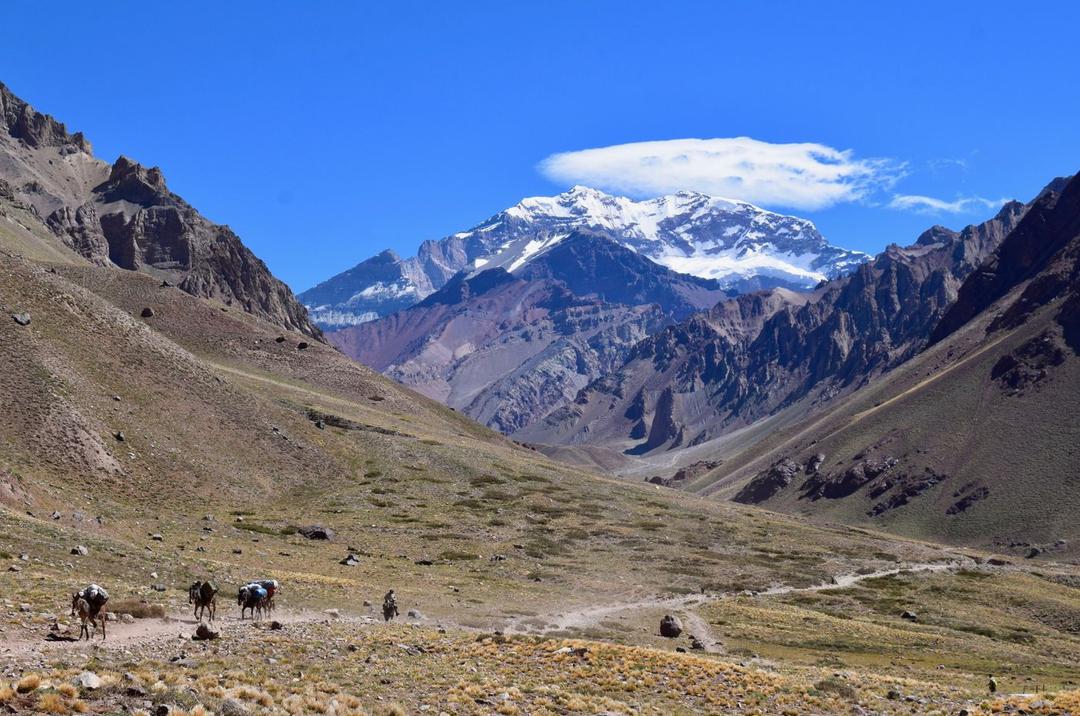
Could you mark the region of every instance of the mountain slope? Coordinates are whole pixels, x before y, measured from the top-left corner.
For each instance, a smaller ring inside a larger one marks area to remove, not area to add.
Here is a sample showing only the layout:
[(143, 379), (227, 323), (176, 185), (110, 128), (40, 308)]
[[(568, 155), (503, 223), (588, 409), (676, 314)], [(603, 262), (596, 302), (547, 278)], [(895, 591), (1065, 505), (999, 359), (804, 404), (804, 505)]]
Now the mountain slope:
[(327, 334), (330, 341), (349, 356), (504, 433), (514, 433), (571, 398), (591, 380), (618, 362), (624, 350), (667, 322), (664, 312), (654, 305), (626, 306), (576, 296), (560, 282), (548, 279), (523, 280), (497, 268), (469, 277), (461, 275), (415, 306), (382, 319)]
[(849, 275), (826, 283), (809, 294), (780, 291), (734, 298), (646, 339), (632, 349), (623, 365), (588, 387), (574, 401), (520, 435), (537, 443), (603, 445), (641, 455), (704, 444), (798, 402), (806, 406), (850, 391), (910, 358), (924, 345), (933, 327), (953, 302), (961, 282), (988, 256), (1024, 214), (1025, 206), (1012, 201), (993, 220), (955, 232), (935, 226), (907, 248), (893, 246)]
[(1079, 533), (1074, 519), (1080, 500), (1072, 475), (1080, 438), (1080, 348), (1076, 328), (1080, 323), (1080, 180), (1054, 183), (1034, 201), (1013, 231), (960, 287), (959, 297), (932, 332), (937, 342), (872, 383), (801, 421), (777, 421), (778, 429), (751, 445), (724, 454), (722, 464), (679, 485), (687, 489), (818, 518), (866, 525), (919, 537), (981, 546), (1021, 556), (1057, 558), (1074, 550)]
[(416, 305), (384, 318), (328, 333), (329, 339), (351, 357), (502, 432), (513, 434), (532, 424), (572, 398), (581, 388), (619, 364), (634, 343), (675, 320), (707, 307), (726, 295), (715, 281), (676, 273), (594, 232), (575, 231), (511, 274), (500, 266), (471, 274), (461, 273)]
[(688, 192), (637, 202), (581, 186), (555, 196), (528, 198), (471, 229), (439, 240), (423, 242), (415, 258), (388, 260), (385, 252), (299, 295), (322, 326), (333, 327), (354, 324), (398, 310), (406, 300), (418, 301), (443, 285), (458, 272), (500, 267), (514, 274), (574, 232), (585, 229), (598, 233), (646, 258), (679, 273), (715, 280), (719, 289), (739, 292), (777, 286), (808, 289), (822, 280), (839, 276), (869, 258), (863, 254), (829, 246), (810, 221), (765, 211), (749, 204)]
[[(287, 286), (280, 282), (228, 227), (212, 223), (167, 188), (161, 170), (144, 167), (123, 156), (111, 165), (93, 157), (91, 146), (81, 133), (69, 134), (62, 123), (33, 109), (0, 83), (0, 207), (12, 231), (37, 235), (34, 245), (40, 250), (50, 232), (54, 241), (89, 262), (143, 272), (175, 284), (192, 295), (212, 298), (264, 317), (282, 326), (317, 337), (320, 333)], [(22, 247), (25, 242), (8, 239), (5, 245)]]

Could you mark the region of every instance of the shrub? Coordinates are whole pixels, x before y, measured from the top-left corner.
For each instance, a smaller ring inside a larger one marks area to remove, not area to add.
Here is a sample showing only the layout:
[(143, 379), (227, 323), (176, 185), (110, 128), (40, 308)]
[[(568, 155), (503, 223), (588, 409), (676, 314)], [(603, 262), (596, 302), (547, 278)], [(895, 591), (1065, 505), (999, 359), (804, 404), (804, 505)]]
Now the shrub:
[(479, 559), (479, 555), (467, 552), (455, 550), (447, 550), (439, 553), (439, 558), (448, 561), (466, 561)]
[(830, 677), (814, 683), (814, 688), (818, 691), (825, 693), (831, 693), (847, 700), (855, 700), (857, 697), (857, 692), (851, 685), (835, 677)]
[(128, 599), (125, 599), (108, 603), (108, 611), (118, 614), (126, 613), (136, 618), (164, 618), (166, 614), (166, 610), (164, 606), (159, 604), (151, 604), (144, 600)]

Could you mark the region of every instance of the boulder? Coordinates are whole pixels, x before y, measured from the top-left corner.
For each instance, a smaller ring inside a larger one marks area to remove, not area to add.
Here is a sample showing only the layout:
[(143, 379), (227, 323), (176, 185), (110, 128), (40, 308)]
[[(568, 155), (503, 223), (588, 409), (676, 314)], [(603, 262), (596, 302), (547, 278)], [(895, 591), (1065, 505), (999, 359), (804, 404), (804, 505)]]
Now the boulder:
[(22, 326), (26, 326), (30, 324), (31, 320), (31, 315), (27, 312), (22, 312), (18, 313), (12, 314), (12, 318), (18, 325)]
[(95, 673), (88, 671), (84, 671), (74, 678), (73, 681), (74, 685), (87, 690), (94, 690), (100, 688), (102, 685), (102, 680)]
[(247, 707), (241, 702), (234, 698), (228, 698), (221, 702), (220, 710), (221, 716), (246, 716), (250, 713)]
[(205, 623), (200, 623), (195, 632), (193, 639), (202, 641), (205, 640), (213, 640), (219, 638), (220, 632), (212, 629)]
[(355, 554), (349, 553), (346, 557), (339, 561), (339, 565), (340, 564), (347, 566), (355, 566), (360, 564), (360, 559)]
[(900, 615), (902, 619), (914, 622), (919, 620), (917, 614), (911, 611), (906, 610)]
[(683, 633), (683, 626), (680, 619), (673, 615), (665, 615), (660, 622), (660, 635), (669, 638), (677, 638)]
[(309, 525), (298, 528), (297, 532), (305, 538), (315, 540), (332, 540), (335, 536), (333, 531), (329, 528), (318, 525)]
[(71, 549), (71, 555), (84, 556), (88, 555), (88, 548), (82, 545), (78, 545)]
[(141, 317), (145, 318), (154, 317), (155, 313), (152, 308), (148, 307), (144, 307), (141, 312)]
[(415, 619), (424, 619), (423, 614), (418, 610), (414, 609), (410, 609), (407, 613), (407, 617)]
[(818, 453), (807, 459), (804, 469), (805, 473), (809, 475), (817, 473), (827, 457), (822, 453)]

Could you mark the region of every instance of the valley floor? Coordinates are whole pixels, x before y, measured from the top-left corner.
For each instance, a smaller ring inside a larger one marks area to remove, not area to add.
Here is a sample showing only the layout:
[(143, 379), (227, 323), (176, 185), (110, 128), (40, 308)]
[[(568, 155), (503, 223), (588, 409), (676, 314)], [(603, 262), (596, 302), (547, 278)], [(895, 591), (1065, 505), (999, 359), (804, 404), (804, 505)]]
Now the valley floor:
[[(225, 714), (570, 713), (656, 714), (701, 713), (992, 713), (1023, 708), (1026, 713), (1069, 713), (1080, 701), (1080, 630), (1080, 570), (1044, 564), (1039, 572), (1011, 565), (991, 566), (975, 554), (942, 553), (936, 561), (864, 568), (800, 587), (775, 583), (770, 588), (625, 598), (638, 590), (612, 588), (610, 596), (554, 584), (546, 589), (559, 607), (536, 595), (521, 602), (489, 592), (481, 599), (457, 600), (473, 591), (462, 573), (459, 587), (416, 580), (398, 586), (404, 618), (385, 625), (376, 613), (378, 592), (365, 580), (349, 580), (344, 601), (329, 578), (294, 575), (283, 587), (281, 607), (269, 620), (241, 622), (226, 591), (219, 600), (219, 640), (192, 642), (195, 626), (181, 586), (162, 592), (131, 587), (141, 598), (109, 606), (141, 614), (164, 613), (168, 616), (109, 622), (106, 641), (66, 642), (77, 628), (66, 614), (63, 586), (82, 570), (47, 544), (63, 532), (44, 527), (34, 540), (5, 541), (3, 557), (18, 566), (3, 593), (0, 712)], [(665, 613), (680, 617), (686, 631), (677, 639), (660, 638), (656, 628)], [(251, 571), (251, 562), (241, 554), (218, 566)], [(148, 569), (154, 558), (135, 553), (129, 558), (136, 570)], [(296, 536), (258, 537), (257, 546), (271, 540), (299, 547)], [(985, 687), (992, 672), (1003, 695), (990, 696)], [(20, 561), (9, 549), (33, 551), (35, 557)], [(95, 549), (122, 550), (118, 543), (100, 543)]]

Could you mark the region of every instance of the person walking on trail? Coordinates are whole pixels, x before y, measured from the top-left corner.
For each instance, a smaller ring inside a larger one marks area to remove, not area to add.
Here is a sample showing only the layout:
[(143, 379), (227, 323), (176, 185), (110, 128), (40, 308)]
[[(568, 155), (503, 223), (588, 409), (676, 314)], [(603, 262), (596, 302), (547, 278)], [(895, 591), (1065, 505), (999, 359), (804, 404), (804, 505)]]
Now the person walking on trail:
[(383, 609), (383, 615), (386, 622), (390, 621), (399, 614), (394, 590), (392, 589), (384, 596)]

